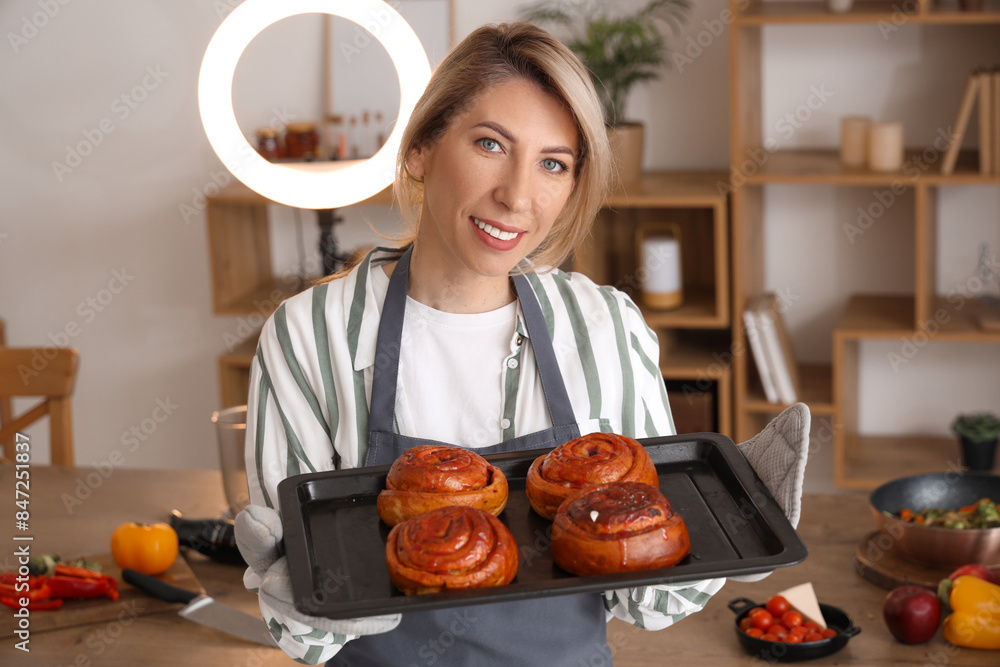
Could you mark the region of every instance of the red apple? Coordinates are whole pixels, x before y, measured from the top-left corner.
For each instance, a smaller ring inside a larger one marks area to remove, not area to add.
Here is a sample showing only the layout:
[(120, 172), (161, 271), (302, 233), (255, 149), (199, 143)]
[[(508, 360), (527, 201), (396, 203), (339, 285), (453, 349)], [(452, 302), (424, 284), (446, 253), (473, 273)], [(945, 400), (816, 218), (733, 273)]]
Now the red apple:
[(993, 584), (1000, 585), (1000, 577), (993, 571), (980, 564), (969, 564), (960, 567), (950, 574), (948, 578), (953, 581), (958, 577), (963, 575), (972, 576), (988, 581)]
[(929, 589), (914, 585), (905, 585), (895, 589), (888, 594), (883, 605), (883, 616), (888, 629), (898, 641), (907, 644), (920, 644), (928, 641), (936, 634), (941, 614), (941, 606), (937, 595)]

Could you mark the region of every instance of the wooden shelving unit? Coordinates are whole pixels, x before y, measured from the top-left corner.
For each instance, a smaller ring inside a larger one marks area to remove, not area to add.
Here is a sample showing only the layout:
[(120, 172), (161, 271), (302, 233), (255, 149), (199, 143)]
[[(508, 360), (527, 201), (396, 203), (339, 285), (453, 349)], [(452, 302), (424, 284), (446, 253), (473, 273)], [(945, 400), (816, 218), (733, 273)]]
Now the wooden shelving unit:
[[(661, 372), (666, 380), (680, 381), (689, 391), (699, 391), (709, 384), (715, 384), (717, 431), (732, 436), (732, 367), (729, 353), (731, 346), (730, 258), (728, 212), (728, 174), (723, 171), (657, 171), (644, 174), (640, 180), (620, 188), (609, 196), (606, 207), (595, 223), (590, 239), (579, 248), (573, 258), (572, 268), (591, 277), (596, 283), (613, 285), (630, 294), (640, 307), (649, 326), (657, 332), (661, 342)], [(681, 230), (683, 305), (673, 310), (654, 310), (643, 307), (637, 283), (636, 235), (641, 224), (654, 221), (669, 221), (677, 224)]]
[[(735, 0), (729, 6), (734, 18), (730, 25), (731, 161), (734, 189), (731, 195), (733, 239), (733, 341), (747, 342), (740, 312), (749, 298), (764, 292), (765, 248), (764, 189), (771, 185), (901, 187), (915, 200), (912, 239), (915, 257), (912, 295), (851, 295), (833, 331), (832, 365), (799, 367), (803, 383), (802, 399), (814, 414), (831, 419), (834, 451), (834, 483), (845, 488), (870, 489), (890, 479), (923, 472), (940, 471), (956, 463), (957, 449), (953, 440), (906, 435), (887, 437), (864, 436), (859, 430), (859, 348), (866, 341), (903, 339), (922, 335), (935, 342), (1000, 344), (1000, 335), (978, 327), (979, 304), (971, 299), (960, 302), (935, 294), (938, 227), (936, 216), (938, 189), (949, 186), (998, 186), (1000, 176), (979, 174), (977, 151), (962, 151), (954, 173), (941, 175), (940, 160), (917, 170), (924, 148), (910, 148), (899, 173), (876, 173), (861, 169), (845, 169), (840, 163), (838, 149), (766, 151), (762, 146), (762, 53), (766, 27), (889, 23), (906, 29), (946, 25), (996, 27), (997, 59), (1000, 63), (1000, 0), (987, 0), (982, 12), (962, 12), (924, 0), (917, 3), (860, 0), (845, 14), (829, 14), (823, 2), (770, 2)], [(736, 440), (749, 437), (785, 406), (767, 403), (745, 353), (734, 358), (734, 403)], [(765, 154), (767, 158), (752, 170), (741, 169), (748, 156)]]
[[(636, 271), (635, 242), (637, 226), (645, 220), (667, 218), (680, 226), (683, 236), (682, 259), (685, 300), (681, 307), (668, 311), (642, 310), (648, 323), (660, 336), (663, 350), (660, 368), (665, 380), (681, 381), (694, 392), (712, 384), (718, 432), (732, 434), (732, 367), (726, 357), (731, 346), (730, 317), (731, 309), (727, 175), (725, 171), (697, 172), (651, 172), (638, 181), (611, 194), (589, 240), (576, 251), (570, 268), (585, 273), (600, 284), (616, 285), (638, 299), (634, 278)], [(284, 299), (302, 286), (286, 283), (273, 274), (270, 261), (268, 201), (237, 182), (209, 200), (207, 217), (210, 245), (215, 313), (225, 315), (256, 313), (265, 318)], [(218, 360), (222, 407), (244, 404), (248, 391), (248, 373), (257, 342), (255, 335)], [(386, 191), (363, 203), (391, 204), (391, 195)]]

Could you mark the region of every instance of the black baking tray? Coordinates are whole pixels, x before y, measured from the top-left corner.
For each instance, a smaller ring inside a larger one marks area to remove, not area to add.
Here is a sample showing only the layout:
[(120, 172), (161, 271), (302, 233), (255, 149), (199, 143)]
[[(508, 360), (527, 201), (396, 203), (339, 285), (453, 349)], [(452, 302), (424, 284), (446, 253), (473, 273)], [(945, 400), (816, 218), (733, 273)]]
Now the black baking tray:
[(390, 528), (378, 518), (375, 499), (384, 486), (390, 465), (306, 474), (285, 478), (278, 487), (285, 544), (296, 608), (304, 614), (339, 619), (640, 586), (764, 572), (802, 562), (809, 552), (773, 498), (729, 438), (712, 433), (642, 439), (658, 471), (661, 491), (688, 525), (692, 553), (672, 568), (580, 577), (564, 571), (553, 563), (549, 548), (552, 523), (533, 512), (525, 494), (525, 478), (530, 464), (551, 448), (484, 456), (507, 476), (510, 491), (507, 506), (499, 518), (509, 528), (519, 547), (519, 564), (516, 578), (506, 586), (407, 596), (392, 587), (385, 561), (385, 543)]

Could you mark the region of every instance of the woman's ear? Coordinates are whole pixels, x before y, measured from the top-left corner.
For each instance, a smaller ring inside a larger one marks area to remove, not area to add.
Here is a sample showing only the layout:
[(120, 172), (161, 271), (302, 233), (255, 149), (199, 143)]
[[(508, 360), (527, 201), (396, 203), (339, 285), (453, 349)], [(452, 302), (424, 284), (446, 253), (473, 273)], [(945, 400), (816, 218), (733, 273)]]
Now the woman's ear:
[(425, 176), (425, 162), (428, 155), (428, 151), (421, 147), (415, 147), (410, 150), (405, 161), (407, 170), (414, 178), (421, 179)]

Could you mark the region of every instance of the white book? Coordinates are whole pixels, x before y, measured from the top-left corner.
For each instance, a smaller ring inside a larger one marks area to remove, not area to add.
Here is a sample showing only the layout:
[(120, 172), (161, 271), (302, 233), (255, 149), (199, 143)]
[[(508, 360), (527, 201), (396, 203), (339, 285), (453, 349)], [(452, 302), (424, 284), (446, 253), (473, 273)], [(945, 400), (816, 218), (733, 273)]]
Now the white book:
[(780, 403), (791, 404), (798, 401), (799, 393), (799, 383), (797, 367), (783, 323), (773, 294), (765, 294), (758, 304), (757, 312), (758, 318), (757, 323), (766, 356), (771, 363), (772, 376)]
[(744, 323), (750, 347), (761, 381), (767, 401), (771, 403), (779, 403), (777, 390), (772, 376), (771, 365), (766, 356), (757, 321), (757, 314), (754, 309), (757, 299), (749, 301), (747, 308), (744, 312)]

